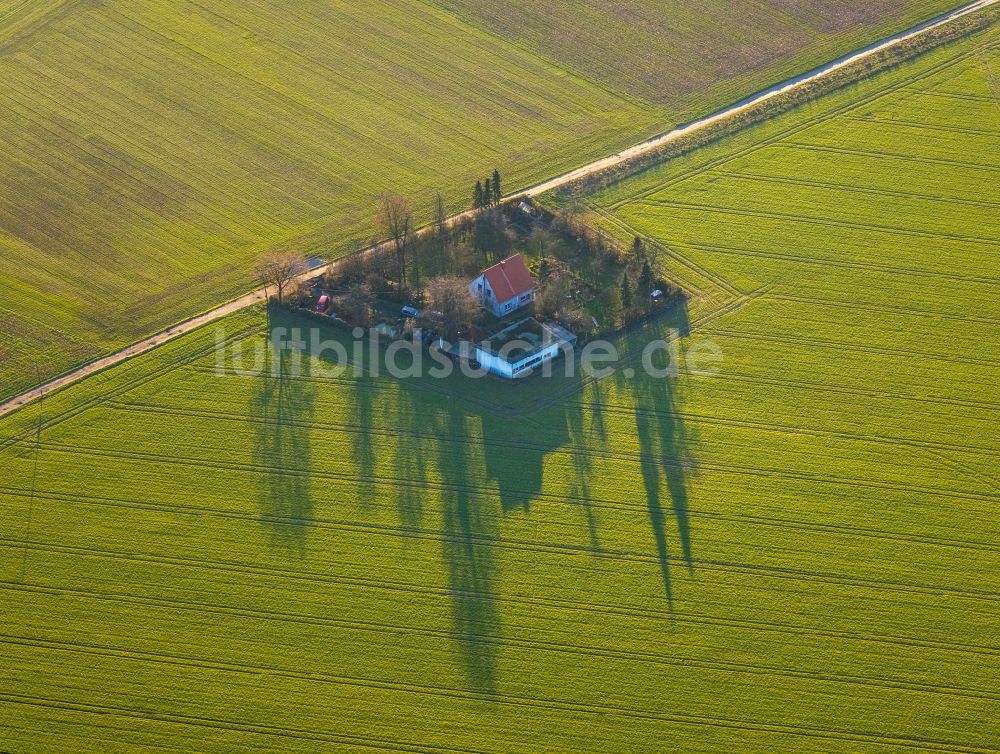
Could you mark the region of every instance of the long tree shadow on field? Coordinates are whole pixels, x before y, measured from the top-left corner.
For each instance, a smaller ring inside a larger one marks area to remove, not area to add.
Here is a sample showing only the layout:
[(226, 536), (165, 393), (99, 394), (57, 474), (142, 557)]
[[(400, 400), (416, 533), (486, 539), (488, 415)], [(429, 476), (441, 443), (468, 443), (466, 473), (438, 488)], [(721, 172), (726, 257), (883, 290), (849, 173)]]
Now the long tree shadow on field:
[[(401, 529), (422, 532), (429, 464), (437, 466), (440, 482), (442, 558), (446, 571), (452, 629), (461, 662), (470, 686), (484, 693), (495, 693), (497, 681), (497, 662), (502, 630), (495, 586), (497, 574), (495, 544), (498, 536), (500, 507), (481, 493), (482, 470), (479, 458), (488, 457), (477, 438), (470, 435), (470, 427), (474, 427), (475, 411), (467, 404), (442, 397), (441, 386), (428, 386), (422, 378), (403, 378), (379, 391), (379, 378), (346, 379), (357, 437), (352, 441), (351, 460), (363, 481), (358, 491), (362, 508), (374, 501), (375, 484), (390, 485)], [(379, 429), (390, 434), (395, 448), (384, 479), (380, 477), (374, 443)], [(472, 442), (478, 447), (475, 460), (471, 456)], [(405, 356), (396, 363), (405, 369)]]
[[(399, 481), (396, 487), (395, 498), (399, 522), (402, 527), (409, 530), (416, 530), (420, 528), (423, 516), (423, 500), (426, 493), (427, 469), (426, 439), (416, 432), (399, 431), (395, 436), (396, 447), (392, 463), (393, 474)], [(412, 391), (403, 389), (399, 391), (399, 396), (393, 416), (394, 421), (403, 429), (407, 427), (419, 427), (422, 423), (418, 413), (421, 409), (421, 403), (418, 396)]]
[[(357, 501), (361, 511), (369, 511), (379, 496), (376, 487), (390, 485), (401, 527), (410, 531), (419, 529), (422, 521), (424, 496), (426, 492), (428, 443), (426, 436), (429, 428), (421, 428), (420, 412), (424, 409), (425, 393), (411, 389), (406, 380), (393, 383), (390, 379), (370, 376), (369, 344), (364, 343), (362, 377), (355, 376), (353, 367), (344, 371), (336, 389), (343, 391), (351, 419), (350, 460), (358, 478)], [(328, 355), (320, 355), (326, 369), (335, 366)], [(390, 454), (379, 452), (387, 445), (394, 448)], [(335, 331), (329, 334), (339, 335), (350, 345), (349, 338)], [(405, 540), (408, 547), (412, 540)]]
[[(583, 401), (577, 406), (564, 405), (567, 444), (574, 450), (570, 459), (572, 471), (570, 482), (569, 497), (583, 508), (591, 548), (596, 551), (601, 548), (597, 522), (591, 499), (592, 459), (584, 450), (593, 448), (593, 443), (597, 442), (601, 450), (606, 449), (606, 432), (600, 402), (596, 399), (600, 389), (598, 383), (594, 382), (587, 386)], [(586, 431), (586, 417), (590, 416), (591, 432)]]
[[(362, 510), (371, 509), (380, 498), (376, 489), (389, 490), (395, 503), (401, 529), (426, 534), (422, 520), (428, 488), (428, 464), (438, 468), (441, 505), (440, 541), (446, 570), (452, 628), (461, 662), (471, 687), (490, 695), (496, 690), (498, 652), (502, 636), (496, 585), (497, 568), (495, 554), (502, 508), (492, 496), (483, 494), (484, 462), (480, 439), (469, 432), (476, 427), (476, 408), (464, 402), (451, 400), (446, 389), (414, 378), (356, 377), (349, 368), (336, 378), (317, 377), (322, 389), (344, 391), (352, 436), (349, 448), (350, 464), (358, 480), (357, 503)], [(309, 435), (304, 423), (312, 419), (317, 389), (290, 374), (296, 356), (284, 349), (277, 360), (278, 370), (256, 381), (250, 413), (256, 427), (255, 446), (257, 462), (290, 472), (264, 475), (259, 492), (263, 518), (283, 544), (304, 551), (303, 531), (290, 524), (310, 516), (309, 475), (291, 473), (292, 469), (308, 470), (311, 462)], [(323, 338), (334, 338), (347, 345), (351, 354), (351, 338), (342, 330), (314, 319), (276, 310), (273, 324), (291, 328), (319, 327)], [(336, 366), (330, 354), (307, 354), (326, 370)], [(391, 459), (381, 464), (378, 451), (384, 441), (394, 446)], [(367, 365), (369, 345), (363, 347)], [(407, 542), (428, 541), (425, 536)]]
[(473, 496), (469, 478), (476, 476), (470, 462), (466, 416), (460, 409), (448, 408), (443, 418), (441, 433), (451, 440), (437, 443), (439, 453), (438, 464), (444, 487), (442, 494), (442, 542), (451, 599), (453, 628), (468, 678), (477, 690), (487, 693), (495, 693), (497, 677), (497, 658), (501, 634), (500, 616), (495, 591), (496, 569), (494, 544), (499, 527), (496, 515), (500, 510), (488, 505), (486, 498)]
[(372, 429), (373, 412), (375, 408), (375, 399), (376, 385), (370, 377), (362, 377), (350, 381), (349, 397), (353, 431), (351, 437), (351, 456), (360, 479), (358, 497), (362, 510), (366, 510), (375, 498), (376, 458), (373, 442)]
[[(293, 555), (304, 556), (308, 521), (312, 519), (310, 422), (314, 415), (316, 390), (296, 372), (302, 354), (290, 349), (284, 348), (274, 352), (269, 351), (264, 375), (254, 378), (249, 413), (254, 429), (254, 460), (261, 468), (257, 492), (261, 520), (273, 542)], [(271, 331), (270, 317), (267, 332)]]
[[(640, 464), (646, 495), (646, 504), (668, 606), (673, 607), (668, 540), (668, 518), (661, 495), (665, 485), (680, 545), (681, 555), (689, 572), (693, 569), (693, 565), (688, 508), (688, 472), (695, 467), (690, 451), (693, 444), (682, 418), (682, 395), (683, 373), (676, 377), (649, 376), (638, 370), (631, 387), (635, 398), (635, 421), (640, 453)], [(690, 327), (686, 306), (679, 304), (662, 322), (673, 334), (673, 338), (689, 335)], [(664, 370), (671, 364), (671, 356), (660, 350), (651, 361), (654, 368)]]

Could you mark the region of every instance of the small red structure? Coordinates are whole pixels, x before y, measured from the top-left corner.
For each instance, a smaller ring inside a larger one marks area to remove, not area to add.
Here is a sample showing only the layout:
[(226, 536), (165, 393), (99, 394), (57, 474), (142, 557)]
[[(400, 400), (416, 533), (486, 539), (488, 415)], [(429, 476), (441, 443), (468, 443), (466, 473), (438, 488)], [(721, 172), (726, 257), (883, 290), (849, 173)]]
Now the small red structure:
[(315, 307), (315, 311), (319, 313), (325, 313), (329, 306), (330, 300), (328, 295), (325, 294), (320, 296)]

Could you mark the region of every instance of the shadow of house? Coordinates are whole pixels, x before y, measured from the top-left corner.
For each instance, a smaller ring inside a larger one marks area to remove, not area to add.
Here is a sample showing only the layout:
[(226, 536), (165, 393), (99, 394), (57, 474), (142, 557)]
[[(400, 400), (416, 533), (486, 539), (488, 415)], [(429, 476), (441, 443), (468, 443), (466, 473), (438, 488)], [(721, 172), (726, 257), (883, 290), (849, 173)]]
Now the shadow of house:
[[(315, 409), (315, 388), (299, 376), (297, 365), (301, 356), (288, 348), (269, 353), (267, 366), (264, 375), (254, 378), (248, 414), (254, 428), (254, 462), (261, 467), (257, 490), (260, 518), (273, 542), (284, 549), (301, 557), (305, 552), (306, 525), (312, 519), (310, 425)], [(267, 332), (269, 337), (272, 327), (270, 317)]]
[(487, 479), (495, 482), (503, 512), (508, 513), (518, 509), (525, 511), (529, 509), (530, 501), (542, 492), (545, 457), (565, 445), (568, 439), (567, 422), (561, 415), (561, 407), (553, 407), (539, 415), (538, 419), (523, 417), (519, 419), (501, 420), (491, 415), (481, 415), (481, 428), (483, 440), (484, 465)]

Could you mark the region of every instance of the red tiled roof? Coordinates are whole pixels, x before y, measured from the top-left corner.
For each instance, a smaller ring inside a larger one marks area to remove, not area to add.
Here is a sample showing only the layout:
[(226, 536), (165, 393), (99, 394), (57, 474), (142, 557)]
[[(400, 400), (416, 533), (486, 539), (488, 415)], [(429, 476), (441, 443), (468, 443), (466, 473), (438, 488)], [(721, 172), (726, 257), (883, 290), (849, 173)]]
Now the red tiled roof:
[(531, 276), (524, 262), (522, 255), (518, 253), (485, 270), (483, 274), (491, 287), (498, 302), (503, 302), (532, 290), (535, 286), (535, 282)]

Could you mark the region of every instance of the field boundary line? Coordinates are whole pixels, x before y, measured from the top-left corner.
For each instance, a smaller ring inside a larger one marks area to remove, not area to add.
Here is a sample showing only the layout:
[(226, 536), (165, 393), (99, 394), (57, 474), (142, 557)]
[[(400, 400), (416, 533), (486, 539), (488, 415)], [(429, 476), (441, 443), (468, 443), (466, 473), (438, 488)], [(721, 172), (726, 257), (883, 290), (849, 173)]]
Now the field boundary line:
[[(419, 484), (403, 478), (365, 474), (351, 474), (335, 471), (315, 471), (268, 466), (260, 464), (223, 462), (206, 458), (170, 456), (138, 451), (113, 451), (95, 447), (71, 445), (51, 441), (42, 445), (42, 449), (56, 453), (94, 458), (106, 458), (172, 466), (189, 466), (237, 473), (316, 478), (331, 481), (342, 481), (381, 484), (392, 482), (398, 485), (418, 486), (422, 489), (431, 489), (492, 494), (493, 488), (476, 484), (461, 485), (444, 482), (424, 482)], [(954, 489), (875, 479), (816, 473), (812, 471), (792, 470), (770, 467), (714, 463), (698, 465), (699, 469), (742, 476), (793, 479), (810, 483), (905, 492), (984, 502), (1000, 501), (1000, 494), (986, 493), (963, 489)], [(661, 459), (661, 463), (672, 468), (690, 469), (691, 463)]]
[[(248, 523), (262, 521), (270, 523), (291, 525), (306, 529), (363, 532), (374, 530), (355, 521), (331, 518), (314, 518), (309, 523), (293, 517), (276, 515), (261, 516), (234, 509), (218, 509), (195, 504), (179, 505), (140, 499), (127, 499), (55, 492), (40, 492), (35, 496), (52, 504), (148, 512), (173, 516), (194, 516), (223, 519)], [(859, 537), (932, 547), (944, 547), (992, 553), (1000, 553), (1000, 544), (983, 541), (948, 539), (904, 531), (886, 531), (867, 527), (797, 518), (778, 518), (751, 513), (729, 514), (711, 510), (689, 509), (688, 518), (737, 523), (748, 527), (757, 526), (844, 537)], [(586, 504), (600, 509), (628, 515), (647, 515), (647, 506), (602, 497), (595, 501), (586, 500)], [(563, 499), (548, 499), (543, 502), (559, 505), (578, 506), (584, 501), (575, 496), (567, 496)], [(28, 495), (24, 489), (0, 486), (0, 495), (24, 498)], [(383, 525), (378, 529), (396, 532), (427, 531), (410, 526)]]
[[(853, 261), (839, 258), (770, 252), (761, 250), (695, 242), (689, 245), (703, 252), (760, 257), (784, 262), (791, 261), (795, 263), (869, 270), (893, 274), (917, 277), (939, 278), (964, 283), (987, 285), (1000, 285), (1000, 277), (994, 278), (982, 276), (953, 273), (943, 270), (931, 270), (924, 268), (910, 268), (860, 261)], [(824, 251), (826, 250), (802, 246), (797, 246), (806, 251)]]

